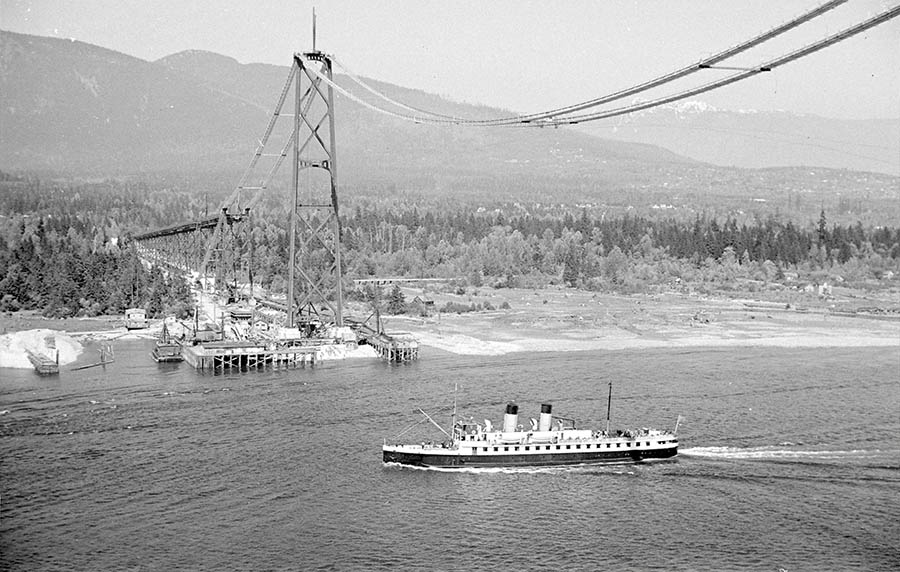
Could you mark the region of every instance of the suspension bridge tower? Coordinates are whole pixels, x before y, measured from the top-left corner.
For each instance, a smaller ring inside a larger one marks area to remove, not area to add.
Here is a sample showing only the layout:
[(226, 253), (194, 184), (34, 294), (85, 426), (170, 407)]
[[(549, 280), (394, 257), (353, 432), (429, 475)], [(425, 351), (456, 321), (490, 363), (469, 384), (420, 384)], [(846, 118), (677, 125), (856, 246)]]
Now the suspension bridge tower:
[[(343, 303), (339, 211), (337, 184), (337, 167), (332, 62), (328, 55), (316, 50), (302, 54), (295, 54), (291, 73), (294, 95), (293, 132), (291, 154), (291, 206), (289, 210), (289, 245), (287, 299), (289, 328), (313, 316), (321, 318), (324, 311), (336, 326), (343, 326)], [(280, 105), (274, 115), (281, 115)]]
[[(214, 217), (140, 234), (134, 237), (144, 256), (182, 271), (196, 270), (204, 285), (223, 286), (228, 272), (235, 289), (239, 282), (252, 281), (253, 252), (245, 252), (244, 245), (253, 241), (235, 230), (238, 222), (246, 234), (251, 212), (273, 186), (284, 183), (284, 178), (275, 178), (285, 160), (291, 165), (286, 226), (288, 234), (288, 249), (286, 265), (286, 325), (291, 328), (314, 321), (344, 326), (337, 171), (333, 77), (331, 57), (314, 49), (310, 52), (294, 54), (289, 75), (265, 131), (241, 180)], [(217, 278), (210, 281), (210, 272)]]

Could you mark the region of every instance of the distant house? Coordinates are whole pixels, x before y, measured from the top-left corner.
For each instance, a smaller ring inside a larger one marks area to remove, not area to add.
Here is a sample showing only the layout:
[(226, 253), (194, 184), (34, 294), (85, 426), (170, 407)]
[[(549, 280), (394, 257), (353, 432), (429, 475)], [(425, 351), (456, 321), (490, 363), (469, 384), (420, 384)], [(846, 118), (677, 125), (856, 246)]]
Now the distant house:
[(127, 330), (136, 329), (142, 329), (148, 327), (149, 323), (146, 317), (146, 311), (142, 308), (130, 308), (125, 310), (125, 326)]
[(820, 283), (813, 282), (808, 284), (801, 289), (805, 293), (815, 294), (822, 297), (832, 296), (832, 286), (826, 282)]

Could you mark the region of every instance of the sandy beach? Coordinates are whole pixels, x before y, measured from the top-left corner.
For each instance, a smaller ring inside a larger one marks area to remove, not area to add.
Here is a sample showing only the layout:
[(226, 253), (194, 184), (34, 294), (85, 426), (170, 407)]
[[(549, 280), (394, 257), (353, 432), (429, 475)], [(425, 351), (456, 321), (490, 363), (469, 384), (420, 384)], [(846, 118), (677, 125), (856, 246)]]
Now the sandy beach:
[(120, 339), (154, 338), (158, 336), (162, 320), (155, 327), (137, 331), (127, 331), (121, 318), (108, 317), (100, 318), (46, 319), (34, 312), (21, 312), (0, 316), (0, 368), (13, 368), (30, 369), (32, 365), (28, 358), (28, 351), (50, 357), (58, 356), (58, 364), (67, 365), (76, 361), (83, 350), (83, 342), (95, 340), (112, 341)]

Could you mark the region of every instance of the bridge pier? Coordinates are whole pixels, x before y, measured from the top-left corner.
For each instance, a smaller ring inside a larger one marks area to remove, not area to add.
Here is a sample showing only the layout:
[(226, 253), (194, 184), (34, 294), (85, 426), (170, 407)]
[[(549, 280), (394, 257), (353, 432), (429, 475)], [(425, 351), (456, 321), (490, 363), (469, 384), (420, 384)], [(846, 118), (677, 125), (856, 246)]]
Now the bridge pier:
[(290, 369), (315, 364), (318, 347), (305, 345), (295, 346), (268, 345), (256, 342), (212, 342), (210, 343), (185, 346), (183, 350), (184, 361), (199, 371), (208, 371), (216, 373), (231, 371), (244, 371), (266, 369)]
[(366, 342), (375, 349), (378, 354), (383, 360), (394, 363), (403, 363), (416, 360), (418, 359), (418, 342), (409, 334), (395, 334), (391, 335), (383, 333), (372, 335), (366, 338)]

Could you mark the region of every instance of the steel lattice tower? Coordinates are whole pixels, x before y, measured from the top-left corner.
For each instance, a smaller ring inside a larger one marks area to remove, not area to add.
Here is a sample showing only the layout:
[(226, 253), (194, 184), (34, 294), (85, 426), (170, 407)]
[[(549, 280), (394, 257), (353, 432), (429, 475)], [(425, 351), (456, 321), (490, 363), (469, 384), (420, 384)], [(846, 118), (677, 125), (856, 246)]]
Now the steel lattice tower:
[(290, 309), (288, 313), (288, 326), (292, 327), (305, 315), (317, 315), (324, 310), (330, 311), (337, 326), (343, 326), (343, 305), (340, 242), (340, 227), (338, 215), (337, 172), (333, 88), (321, 78), (332, 80), (332, 62), (326, 54), (315, 51), (301, 55), (295, 54), (293, 62), (294, 115), (291, 187), (293, 198), (290, 216), (287, 302)]
[[(343, 298), (337, 187), (337, 172), (332, 62), (330, 56), (315, 50), (294, 55), (291, 70), (272, 115), (247, 169), (231, 195), (223, 202), (218, 216), (143, 234), (135, 237), (148, 257), (153, 253), (161, 261), (180, 264), (183, 269), (195, 268), (203, 278), (211, 268), (221, 284), (223, 272), (230, 271), (236, 276), (239, 269), (249, 271), (254, 254), (242, 252), (244, 241), (234, 233), (233, 223), (244, 221), (272, 184), (281, 164), (286, 160), (292, 165), (289, 204), (286, 314), (288, 327), (315, 319), (343, 327)], [(288, 133), (283, 132), (287, 122), (288, 118), (292, 119)], [(292, 94), (294, 106), (292, 114), (288, 103)]]

